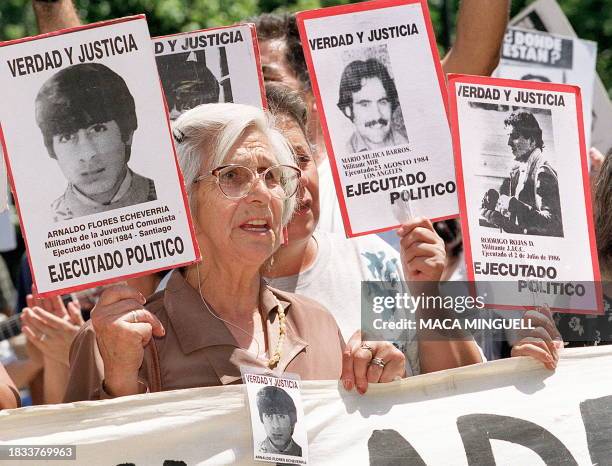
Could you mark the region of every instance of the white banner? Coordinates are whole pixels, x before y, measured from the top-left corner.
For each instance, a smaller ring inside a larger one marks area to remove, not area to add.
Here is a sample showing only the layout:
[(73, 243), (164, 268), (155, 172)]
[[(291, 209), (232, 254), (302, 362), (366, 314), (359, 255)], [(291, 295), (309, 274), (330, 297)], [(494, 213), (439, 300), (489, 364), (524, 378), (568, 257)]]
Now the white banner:
[[(526, 358), (508, 359), (406, 379), (395, 383), (372, 386), (365, 396), (345, 392), (335, 381), (303, 382), (302, 397), (308, 434), (309, 464), (360, 465), (410, 464), (415, 465), (563, 465), (608, 464), (612, 454), (612, 372), (606, 369), (612, 366), (612, 347), (564, 350), (556, 372), (550, 372), (533, 360)], [(237, 385), (134, 396), (108, 401), (27, 408), (0, 413), (0, 449), (6, 459), (7, 445), (76, 445), (76, 461), (12, 461), (16, 465), (139, 465), (254, 464), (249, 416), (244, 386)]]

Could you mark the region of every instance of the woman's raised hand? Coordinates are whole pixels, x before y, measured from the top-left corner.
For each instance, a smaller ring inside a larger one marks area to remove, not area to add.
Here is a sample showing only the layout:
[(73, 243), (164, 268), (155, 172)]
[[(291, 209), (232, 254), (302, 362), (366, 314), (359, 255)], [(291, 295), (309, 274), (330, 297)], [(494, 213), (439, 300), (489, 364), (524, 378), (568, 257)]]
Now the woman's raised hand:
[(104, 380), (104, 387), (107, 393), (113, 396), (121, 396), (139, 393), (141, 390), (138, 384), (138, 373), (143, 361), (145, 347), (150, 341), (153, 336), (162, 338), (165, 334), (165, 329), (157, 317), (143, 307), (146, 301), (143, 295), (135, 289), (125, 285), (115, 285), (104, 290), (98, 302), (92, 311), (91, 318), (101, 356), (104, 362), (105, 371)]

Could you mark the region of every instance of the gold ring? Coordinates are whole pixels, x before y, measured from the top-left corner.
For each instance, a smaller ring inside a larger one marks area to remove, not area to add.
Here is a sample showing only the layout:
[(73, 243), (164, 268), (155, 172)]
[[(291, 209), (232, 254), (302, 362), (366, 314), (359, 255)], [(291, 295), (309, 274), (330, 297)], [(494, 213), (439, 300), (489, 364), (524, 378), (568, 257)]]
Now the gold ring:
[(132, 310), (134, 311), (131, 311), (133, 320), (133, 323), (137, 323), (138, 321), (137, 315), (136, 311)]

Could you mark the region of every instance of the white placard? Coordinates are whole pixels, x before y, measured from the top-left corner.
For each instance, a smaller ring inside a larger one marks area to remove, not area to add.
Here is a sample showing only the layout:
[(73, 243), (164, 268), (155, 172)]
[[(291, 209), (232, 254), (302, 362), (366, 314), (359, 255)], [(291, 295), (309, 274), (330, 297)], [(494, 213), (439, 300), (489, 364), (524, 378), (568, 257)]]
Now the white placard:
[(477, 292), (486, 296), (485, 303), (498, 309), (525, 309), (547, 304), (554, 310), (597, 313), (603, 311), (599, 273), (595, 242), (579, 88), (566, 85), (490, 78), (453, 76), (448, 79), (463, 235), (469, 280), (509, 283), (508, 288), (498, 287), (495, 293)]
[(458, 214), (450, 132), (445, 109), (446, 91), (426, 1), (420, 0), (388, 0), (348, 5), (299, 13), (297, 17), (306, 59), (320, 111), (325, 138), (347, 237), (383, 231), (396, 227), (412, 217), (423, 215), (435, 220), (453, 217)]
[(234, 26), (215, 28), (153, 38), (156, 59), (171, 119), (175, 119), (183, 112), (200, 104), (223, 102), (246, 104), (262, 108), (266, 107), (265, 95), (255, 28), (254, 24), (241, 24)]
[(0, 49), (2, 104), (0, 112), (7, 161), (35, 284), (39, 294), (64, 293), (131, 276), (191, 263), (199, 257), (191, 226), (182, 177), (178, 168), (146, 20), (142, 15), (82, 27), (54, 34), (3, 43)]

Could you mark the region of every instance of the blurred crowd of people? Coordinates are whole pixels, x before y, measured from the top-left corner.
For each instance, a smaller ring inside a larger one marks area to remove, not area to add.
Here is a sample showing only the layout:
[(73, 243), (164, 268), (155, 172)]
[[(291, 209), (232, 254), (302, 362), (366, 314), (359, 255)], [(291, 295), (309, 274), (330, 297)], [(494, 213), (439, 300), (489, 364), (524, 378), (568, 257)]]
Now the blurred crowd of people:
[[(597, 243), (607, 309), (605, 316), (552, 315), (548, 308), (523, 314), (537, 329), (503, 337), (454, 333), (442, 338), (420, 331), (403, 335), (395, 342), (371, 341), (361, 334), (361, 281), (396, 281), (398, 289), (418, 294), (426, 283), (466, 279), (460, 226), (457, 220), (434, 223), (422, 216), (408, 221), (395, 232), (351, 239), (345, 238), (319, 118), (293, 14), (266, 14), (250, 19), (256, 24), (269, 111), (236, 104), (204, 104), (184, 111), (172, 124), (175, 143), (189, 198), (189, 205), (203, 261), (199, 264), (65, 296), (37, 299), (20, 236), (0, 260), (0, 408), (104, 398), (173, 389), (239, 383), (241, 365), (255, 366), (278, 375), (291, 371), (306, 379), (340, 379), (345, 389), (366, 393), (368, 383), (383, 383), (410, 376), (511, 356), (532, 356), (554, 370), (564, 341), (577, 345), (612, 343), (611, 279), (612, 273), (612, 159), (592, 148), (590, 155)], [(441, 62), (445, 73), (490, 75), (498, 64), (500, 47), (508, 19), (509, 1), (463, 0), (458, 13), (456, 43)], [(33, 1), (40, 33), (76, 26), (80, 23), (70, 0)]]

